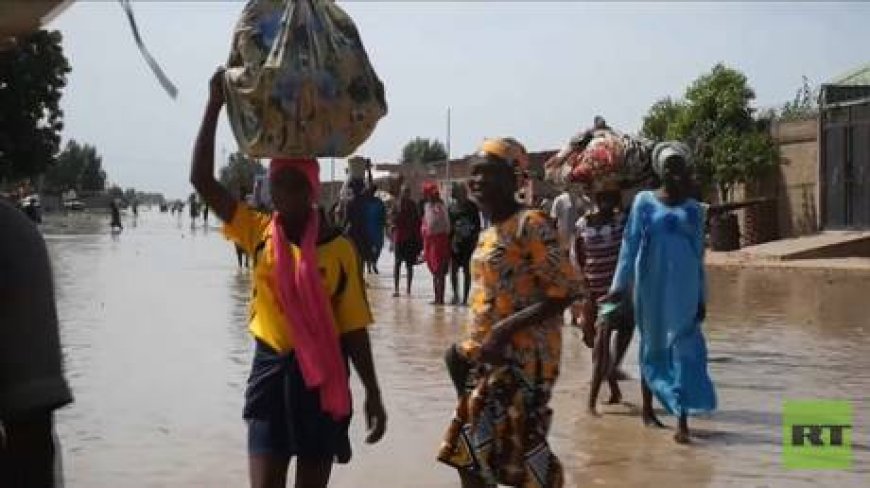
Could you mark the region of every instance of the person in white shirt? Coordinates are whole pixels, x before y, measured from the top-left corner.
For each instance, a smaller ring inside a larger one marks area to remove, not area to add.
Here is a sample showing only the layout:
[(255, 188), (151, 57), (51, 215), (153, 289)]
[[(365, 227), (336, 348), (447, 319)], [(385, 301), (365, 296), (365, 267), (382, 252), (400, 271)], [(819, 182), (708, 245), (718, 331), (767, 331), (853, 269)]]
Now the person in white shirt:
[(555, 220), (557, 227), (561, 247), (567, 252), (570, 250), (574, 237), (575, 224), (579, 218), (592, 208), (591, 202), (581, 192), (574, 190), (565, 190), (553, 200), (550, 216)]
[[(578, 190), (572, 189), (565, 190), (553, 200), (550, 216), (556, 223), (561, 248), (573, 259), (572, 249), (575, 238), (576, 221), (594, 207), (591, 201)], [(571, 324), (576, 326), (580, 311), (579, 304), (574, 304), (569, 308), (571, 313)]]

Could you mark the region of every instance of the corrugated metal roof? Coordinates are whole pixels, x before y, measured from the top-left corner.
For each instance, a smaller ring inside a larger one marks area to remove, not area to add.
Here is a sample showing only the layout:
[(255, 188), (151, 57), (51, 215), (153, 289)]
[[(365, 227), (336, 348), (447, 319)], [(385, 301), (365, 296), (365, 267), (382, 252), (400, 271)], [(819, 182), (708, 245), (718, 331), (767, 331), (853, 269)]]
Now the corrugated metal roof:
[(852, 70), (837, 77), (828, 83), (834, 85), (857, 86), (866, 85), (870, 85), (870, 63), (867, 64)]

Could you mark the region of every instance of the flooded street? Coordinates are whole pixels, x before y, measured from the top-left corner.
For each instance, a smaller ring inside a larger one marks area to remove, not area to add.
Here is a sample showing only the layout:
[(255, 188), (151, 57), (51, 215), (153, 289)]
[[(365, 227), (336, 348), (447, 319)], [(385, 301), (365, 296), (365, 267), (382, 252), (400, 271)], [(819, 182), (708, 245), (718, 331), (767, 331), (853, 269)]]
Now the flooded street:
[[(43, 227), (53, 261), (68, 376), (76, 403), (58, 412), (59, 433), (68, 488), (241, 487), (247, 484), (245, 429), (241, 416), (243, 392), (253, 345), (246, 328), (249, 275), (237, 269), (233, 247), (221, 237), (218, 227), (191, 229), (188, 217), (182, 218), (146, 211), (117, 238), (109, 236), (108, 219), (82, 214), (65, 218), (51, 217)], [(551, 439), (567, 470), (567, 486), (657, 487), (753, 487), (870, 486), (870, 317), (867, 313), (870, 275), (761, 269), (710, 270), (707, 332), (711, 372), (718, 389), (720, 410), (692, 423), (697, 435), (693, 446), (675, 446), (672, 431), (644, 430), (638, 417), (640, 394), (637, 381), (622, 383), (626, 405), (600, 407), (603, 417), (593, 419), (584, 414), (591, 355), (573, 330), (566, 329), (562, 372), (553, 403), (556, 416)], [(459, 337), (467, 309), (429, 306), (431, 281), (420, 266), (413, 298), (392, 299), (392, 254), (384, 253), (380, 276), (369, 277), (369, 296), (377, 324), (371, 329), (376, 363), (389, 416), (387, 435), (381, 443), (370, 447), (362, 442), (364, 427), (359, 407), (350, 433), (355, 448), (352, 464), (335, 467), (332, 486), (342, 488), (375, 487), (445, 488), (459, 486), (454, 470), (435, 461), (435, 454), (454, 407), (454, 394), (441, 362), (444, 348)], [(783, 399), (850, 399), (854, 410), (854, 467), (849, 471), (787, 471), (782, 466), (780, 413)], [(625, 370), (637, 377), (636, 341), (626, 359)], [(358, 380), (354, 377), (355, 400), (361, 404)], [(661, 418), (672, 427), (674, 418)]]

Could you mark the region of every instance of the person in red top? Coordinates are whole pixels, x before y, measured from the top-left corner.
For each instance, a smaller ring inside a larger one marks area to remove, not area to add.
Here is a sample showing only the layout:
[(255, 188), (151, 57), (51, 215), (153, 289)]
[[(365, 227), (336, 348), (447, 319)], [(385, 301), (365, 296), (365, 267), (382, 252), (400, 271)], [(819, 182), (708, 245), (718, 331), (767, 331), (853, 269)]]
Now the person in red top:
[(422, 239), (420, 234), (421, 218), (417, 206), (411, 197), (411, 192), (409, 186), (402, 186), (401, 195), (393, 205), (391, 211), (391, 231), (394, 247), (395, 258), (394, 277), (394, 297), (400, 296), (399, 289), (401, 266), (405, 263), (407, 275), (407, 294), (410, 295), (413, 278), (413, 269), (416, 264), (422, 248)]

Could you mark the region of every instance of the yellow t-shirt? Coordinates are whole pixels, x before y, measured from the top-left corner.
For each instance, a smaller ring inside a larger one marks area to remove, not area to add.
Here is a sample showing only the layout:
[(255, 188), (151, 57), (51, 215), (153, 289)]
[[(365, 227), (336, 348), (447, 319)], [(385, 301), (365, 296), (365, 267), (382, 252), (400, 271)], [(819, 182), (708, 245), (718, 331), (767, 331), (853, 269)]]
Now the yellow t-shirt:
[[(288, 352), (293, 349), (294, 341), (285, 323), (286, 319), (276, 299), (272, 286), (274, 263), (271, 234), (272, 230), (271, 216), (253, 210), (240, 202), (231, 221), (222, 228), (225, 236), (247, 252), (253, 261), (253, 274), (249, 329), (254, 336), (280, 352)], [(337, 335), (364, 328), (373, 322), (355, 247), (345, 238), (338, 236), (317, 246), (318, 264), (327, 296), (331, 298), (333, 319)], [(300, 257), (300, 249), (291, 243), (291, 252), (297, 261)]]

